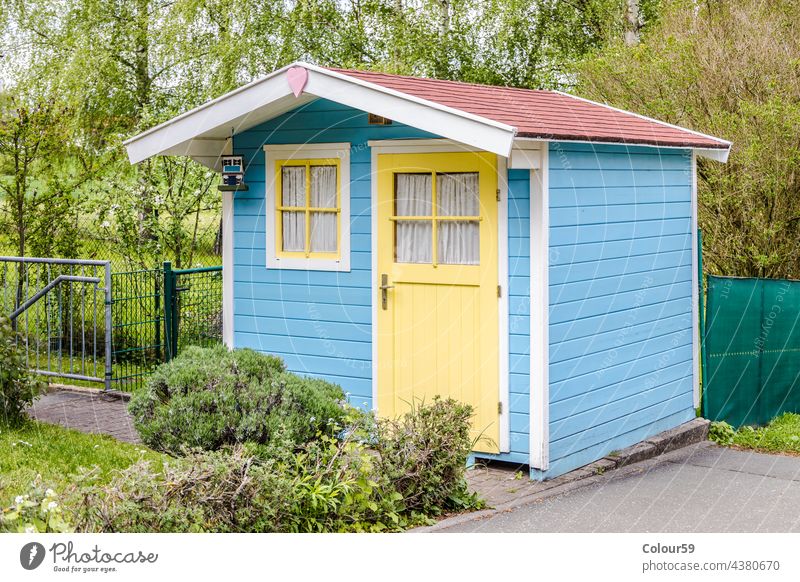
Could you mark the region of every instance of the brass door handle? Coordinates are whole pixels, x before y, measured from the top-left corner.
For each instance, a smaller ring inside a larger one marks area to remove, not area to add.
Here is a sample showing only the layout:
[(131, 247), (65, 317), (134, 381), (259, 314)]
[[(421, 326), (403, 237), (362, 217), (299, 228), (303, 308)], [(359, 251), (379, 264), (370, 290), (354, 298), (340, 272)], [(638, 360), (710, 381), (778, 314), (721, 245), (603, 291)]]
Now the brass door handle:
[(394, 288), (394, 285), (388, 285), (388, 274), (381, 274), (381, 286), (380, 284), (381, 295), (382, 309), (387, 311), (388, 303), (388, 290)]

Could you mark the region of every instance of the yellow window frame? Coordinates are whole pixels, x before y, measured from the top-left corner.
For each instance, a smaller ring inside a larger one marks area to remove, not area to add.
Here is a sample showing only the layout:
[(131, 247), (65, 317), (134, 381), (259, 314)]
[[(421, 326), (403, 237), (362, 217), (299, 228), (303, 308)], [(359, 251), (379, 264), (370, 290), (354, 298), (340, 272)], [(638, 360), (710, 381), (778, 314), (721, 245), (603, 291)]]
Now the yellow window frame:
[[(297, 258), (339, 260), (341, 255), (341, 192), (342, 188), (341, 179), (341, 163), (339, 158), (309, 158), (305, 159), (280, 159), (275, 162), (276, 182), (275, 202), (276, 224), (276, 256), (280, 258)], [(311, 207), (311, 168), (315, 166), (336, 166), (336, 208)], [(316, 213), (336, 214), (336, 252), (311, 252), (311, 214)], [(282, 175), (283, 167), (305, 167), (305, 206), (283, 206)], [(283, 212), (305, 212), (305, 242), (303, 251), (283, 251)]]

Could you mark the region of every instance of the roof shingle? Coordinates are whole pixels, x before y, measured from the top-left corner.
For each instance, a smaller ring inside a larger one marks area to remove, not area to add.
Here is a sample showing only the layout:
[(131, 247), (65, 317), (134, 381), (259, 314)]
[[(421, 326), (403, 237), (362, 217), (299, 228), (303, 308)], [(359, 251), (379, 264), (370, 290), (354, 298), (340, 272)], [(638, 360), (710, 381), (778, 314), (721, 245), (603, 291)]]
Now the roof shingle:
[(664, 146), (727, 149), (731, 144), (726, 141), (559, 92), (482, 85), (451, 81), (412, 77), (365, 71), (329, 68), (329, 70), (373, 84), (514, 127), (520, 137), (657, 145)]

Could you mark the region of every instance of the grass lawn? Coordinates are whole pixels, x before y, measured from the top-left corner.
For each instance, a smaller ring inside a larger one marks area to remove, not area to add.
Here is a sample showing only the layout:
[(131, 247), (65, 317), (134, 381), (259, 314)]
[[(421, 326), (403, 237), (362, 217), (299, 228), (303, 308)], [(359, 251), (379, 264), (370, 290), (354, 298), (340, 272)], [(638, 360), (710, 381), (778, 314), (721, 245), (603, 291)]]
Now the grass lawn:
[(37, 475), (41, 475), (44, 485), (60, 492), (72, 482), (71, 476), (81, 467), (90, 468), (96, 466), (100, 468), (102, 480), (108, 480), (114, 470), (126, 468), (141, 457), (157, 461), (165, 457), (143, 446), (120, 442), (110, 436), (90, 435), (53, 425), (30, 421), (18, 427), (8, 427), (0, 422), (0, 507), (8, 506), (15, 496), (25, 492)]
[(800, 414), (786, 413), (777, 417), (764, 427), (756, 428), (745, 426), (740, 428), (733, 437), (733, 445), (740, 448), (749, 449), (773, 453), (779, 453), (795, 455), (800, 455)]

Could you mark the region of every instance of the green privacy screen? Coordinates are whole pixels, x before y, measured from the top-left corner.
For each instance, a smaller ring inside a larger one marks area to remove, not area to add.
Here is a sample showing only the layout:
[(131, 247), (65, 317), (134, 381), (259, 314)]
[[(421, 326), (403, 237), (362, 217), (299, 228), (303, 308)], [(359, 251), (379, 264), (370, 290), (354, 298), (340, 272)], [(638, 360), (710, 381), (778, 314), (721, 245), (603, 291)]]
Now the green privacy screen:
[(705, 347), (706, 353), (706, 368), (704, 372), (704, 415), (711, 420), (724, 420), (737, 427), (746, 424), (764, 424), (782, 412), (800, 412), (800, 281), (770, 279), (733, 278), (708, 276)]

